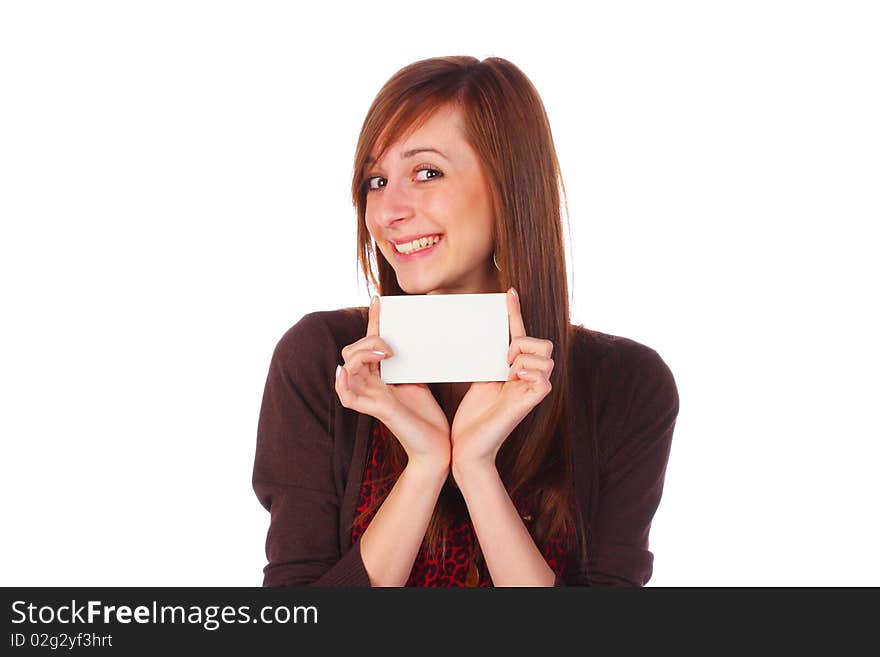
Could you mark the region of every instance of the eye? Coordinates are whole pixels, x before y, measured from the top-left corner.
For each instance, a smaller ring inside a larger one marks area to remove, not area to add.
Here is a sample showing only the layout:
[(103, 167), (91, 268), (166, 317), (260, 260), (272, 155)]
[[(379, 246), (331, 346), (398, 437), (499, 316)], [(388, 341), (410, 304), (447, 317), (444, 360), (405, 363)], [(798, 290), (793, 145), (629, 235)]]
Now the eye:
[(367, 178), (364, 184), (367, 192), (378, 188), (372, 185), (372, 181), (377, 180), (385, 180), (379, 176), (373, 176)]
[(430, 177), (426, 179), (422, 179), (423, 181), (432, 180), (443, 175), (440, 171), (431, 167), (426, 166), (418, 169), (416, 173), (428, 172), (432, 172), (439, 175)]
[[(422, 166), (416, 170), (417, 178), (420, 182), (427, 182), (443, 176), (442, 172), (435, 168), (430, 166)], [(366, 178), (363, 184), (367, 192), (374, 191), (387, 185), (387, 180), (379, 176), (371, 176)], [(426, 177), (418, 178), (418, 174), (423, 172), (436, 174)], [(378, 181), (382, 181), (381, 186)], [(377, 181), (375, 185), (373, 181)]]

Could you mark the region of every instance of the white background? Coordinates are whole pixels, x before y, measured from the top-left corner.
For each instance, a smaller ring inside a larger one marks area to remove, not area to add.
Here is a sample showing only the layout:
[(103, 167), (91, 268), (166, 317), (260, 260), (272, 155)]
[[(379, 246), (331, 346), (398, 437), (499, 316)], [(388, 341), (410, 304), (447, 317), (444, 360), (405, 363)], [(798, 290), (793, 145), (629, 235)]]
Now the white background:
[(877, 554), (877, 239), (880, 169), (880, 24), (874, 2), (360, 2), (317, 9), (317, 3), (153, 2), (4, 2), (0, 7), (0, 273), (2, 280), (0, 519), (3, 529), (0, 583), (7, 585), (260, 585), (268, 517), (250, 488), (258, 413), (271, 352), (283, 332), (307, 312), (368, 303), (356, 265), (356, 217), (348, 195), (355, 143), (366, 111), (382, 84), (402, 66), (426, 57), (456, 54), (506, 57), (535, 83), (547, 108), (569, 196), (573, 321), (657, 348), (675, 375), (682, 403), (663, 498), (651, 532), (656, 567), (650, 585), (879, 585)]

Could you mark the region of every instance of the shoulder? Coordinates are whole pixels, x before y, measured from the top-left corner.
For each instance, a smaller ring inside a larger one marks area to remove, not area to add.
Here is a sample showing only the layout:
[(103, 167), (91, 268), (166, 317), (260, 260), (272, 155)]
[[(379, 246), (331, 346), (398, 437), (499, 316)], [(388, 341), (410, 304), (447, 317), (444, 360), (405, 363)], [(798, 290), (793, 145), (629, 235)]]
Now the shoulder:
[(335, 352), (335, 359), (343, 347), (357, 340), (365, 334), (367, 323), (367, 307), (349, 307), (333, 310), (321, 310), (308, 313), (287, 329), (278, 341), (275, 348), (276, 358), (286, 359), (294, 355), (311, 355), (331, 351)]
[(638, 361), (650, 358), (659, 358), (658, 352), (649, 346), (632, 339), (572, 324), (570, 328), (572, 336), (572, 345), (582, 356), (587, 355), (593, 359), (603, 359), (607, 357), (621, 361)]
[(622, 421), (640, 414), (675, 416), (678, 411), (679, 400), (676, 382), (671, 369), (657, 349), (630, 338), (585, 328), (579, 325), (573, 325), (572, 348), (572, 361), (575, 377), (580, 379), (581, 384), (593, 390), (599, 403), (608, 414)]

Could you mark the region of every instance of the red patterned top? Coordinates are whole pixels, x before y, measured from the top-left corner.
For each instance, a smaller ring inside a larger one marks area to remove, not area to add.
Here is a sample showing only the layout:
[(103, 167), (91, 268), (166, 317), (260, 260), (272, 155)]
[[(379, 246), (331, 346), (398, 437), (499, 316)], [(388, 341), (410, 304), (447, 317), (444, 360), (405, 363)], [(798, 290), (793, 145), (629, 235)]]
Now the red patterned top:
[[(469, 519), (461, 519), (450, 526), (445, 559), (441, 560), (440, 552), (432, 559), (423, 546), (418, 553), (406, 586), (439, 587), (460, 586), (473, 586), (488, 587), (493, 585), (485, 562), (478, 570), (471, 562), (475, 540), (472, 524)], [(377, 477), (379, 465), (385, 459), (388, 441), (396, 440), (384, 424), (378, 420), (374, 423), (370, 441), (369, 455), (356, 514), (361, 514), (377, 495), (386, 496), (389, 486), (382, 486), (374, 481)], [(548, 564), (559, 576), (565, 572), (567, 560), (560, 535), (556, 535), (543, 552)], [(513, 501), (521, 516), (528, 522), (532, 520), (532, 510), (530, 501), (516, 495)], [(371, 518), (367, 518), (363, 523), (355, 523), (352, 530), (352, 542), (356, 541), (366, 530)]]

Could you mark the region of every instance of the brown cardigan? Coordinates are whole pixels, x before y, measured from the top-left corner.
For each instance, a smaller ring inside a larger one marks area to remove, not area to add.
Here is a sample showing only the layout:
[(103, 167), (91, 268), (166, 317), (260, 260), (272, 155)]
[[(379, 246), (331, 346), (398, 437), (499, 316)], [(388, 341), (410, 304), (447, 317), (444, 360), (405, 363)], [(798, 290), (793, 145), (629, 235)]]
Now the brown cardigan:
[[(268, 563), (264, 569), (264, 586), (371, 586), (357, 543), (351, 544), (351, 530), (365, 469), (368, 442), (374, 418), (342, 406), (335, 391), (335, 366), (342, 364), (341, 349), (366, 335), (366, 307), (310, 312), (288, 329), (278, 342), (271, 359), (258, 424), (253, 486), (260, 503), (272, 514), (266, 542)], [(656, 351), (632, 340), (576, 326), (571, 346), (574, 419), (576, 488), (591, 538), (588, 563), (577, 565), (564, 581), (558, 577), (555, 585), (604, 585), (643, 586), (652, 575), (653, 555), (648, 548), (649, 527), (660, 501), (679, 404), (677, 388), (672, 373)], [(598, 444), (589, 445), (588, 432), (582, 431), (592, 414), (596, 424)]]

